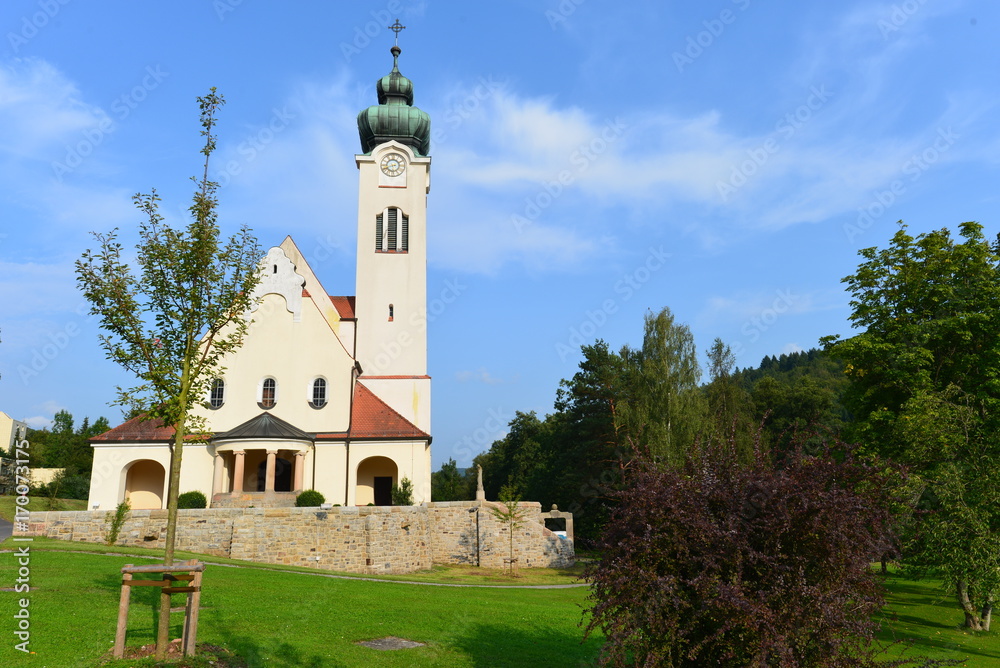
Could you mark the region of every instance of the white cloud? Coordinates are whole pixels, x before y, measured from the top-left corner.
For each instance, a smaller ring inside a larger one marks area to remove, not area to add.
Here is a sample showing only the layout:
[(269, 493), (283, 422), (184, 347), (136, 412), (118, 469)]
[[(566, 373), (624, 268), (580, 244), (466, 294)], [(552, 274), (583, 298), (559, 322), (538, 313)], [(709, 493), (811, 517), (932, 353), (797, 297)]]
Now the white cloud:
[(42, 403), (39, 407), (45, 414), (29, 417), (24, 420), (31, 428), (38, 429), (42, 429), (51, 427), (53, 423), (53, 419), (56, 413), (62, 410), (69, 410), (66, 406), (62, 405), (55, 401), (50, 400)]
[(455, 377), (460, 382), (477, 382), (489, 385), (494, 385), (503, 384), (505, 380), (492, 376), (485, 367), (480, 367), (474, 371), (465, 370), (456, 372)]
[(34, 416), (25, 419), (24, 421), (31, 429), (43, 429), (51, 427), (53, 423), (53, 419), (42, 416)]
[(41, 156), (51, 155), (52, 151), (88, 128), (94, 127), (108, 116), (102, 109), (84, 102), (77, 86), (50, 64), (41, 59), (19, 59), (0, 66), (0, 122), (4, 127), (0, 148), (0, 155), (22, 159), (37, 159)]

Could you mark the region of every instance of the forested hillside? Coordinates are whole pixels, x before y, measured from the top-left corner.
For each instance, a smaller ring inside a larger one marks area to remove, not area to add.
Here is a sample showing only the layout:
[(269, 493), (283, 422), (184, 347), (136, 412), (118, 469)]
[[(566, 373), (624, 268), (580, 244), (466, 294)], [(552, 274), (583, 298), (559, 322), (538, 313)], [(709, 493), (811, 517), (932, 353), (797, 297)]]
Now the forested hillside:
[(476, 465), (482, 465), (487, 499), (497, 499), (506, 485), (522, 498), (540, 501), (546, 510), (553, 503), (574, 514), (577, 538), (593, 539), (610, 509), (611, 499), (635, 453), (647, 453), (666, 464), (679, 464), (700, 439), (733, 437), (743, 458), (748, 458), (756, 442), (767, 448), (784, 448), (797, 436), (842, 434), (848, 418), (840, 400), (847, 384), (842, 365), (818, 349), (763, 359), (759, 367), (736, 370), (730, 348), (718, 339), (700, 359), (690, 330), (665, 309), (646, 318), (641, 345), (614, 351), (602, 340), (583, 347), (579, 370), (557, 388), (553, 412), (541, 417), (534, 412), (517, 412), (506, 435), (478, 457), (463, 477), (452, 460), (433, 476), (435, 501), (474, 498)]

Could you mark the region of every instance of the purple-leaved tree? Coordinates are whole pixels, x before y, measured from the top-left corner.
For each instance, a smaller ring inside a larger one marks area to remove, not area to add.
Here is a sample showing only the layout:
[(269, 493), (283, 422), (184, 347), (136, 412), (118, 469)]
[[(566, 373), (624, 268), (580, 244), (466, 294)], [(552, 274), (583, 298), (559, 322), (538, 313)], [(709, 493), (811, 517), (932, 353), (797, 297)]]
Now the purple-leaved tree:
[(892, 486), (888, 475), (853, 458), (848, 448), (809, 454), (797, 448), (776, 461), (757, 447), (750, 463), (739, 461), (734, 443), (702, 443), (682, 466), (663, 468), (639, 454), (627, 470), (625, 485), (599, 542), (600, 558), (586, 573), (592, 585), (587, 633), (601, 631), (607, 639), (601, 665), (773, 667), (910, 665), (914, 661), (877, 662), (873, 639), (878, 626), (875, 616), (884, 603), (881, 582), (870, 563), (883, 552), (891, 527)]

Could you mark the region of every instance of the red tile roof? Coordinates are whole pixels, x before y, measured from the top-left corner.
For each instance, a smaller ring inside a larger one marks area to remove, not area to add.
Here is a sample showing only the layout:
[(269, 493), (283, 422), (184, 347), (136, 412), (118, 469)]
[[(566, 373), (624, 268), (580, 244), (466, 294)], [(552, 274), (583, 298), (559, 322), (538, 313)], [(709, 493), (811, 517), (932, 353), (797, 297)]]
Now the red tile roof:
[(341, 319), (350, 320), (356, 319), (355, 310), (355, 296), (331, 296), (330, 299), (337, 310)]
[[(344, 432), (318, 433), (315, 438), (322, 440), (341, 439), (348, 437), (355, 439), (431, 439), (430, 435), (419, 429), (378, 397), (360, 382), (356, 382), (355, 386), (350, 433)], [(165, 426), (158, 420), (149, 420), (139, 416), (91, 439), (92, 442), (166, 442), (172, 440), (175, 432), (173, 426)], [(188, 440), (198, 440), (200, 435), (189, 435)]]
[[(430, 439), (430, 435), (419, 429), (396, 411), (390, 407), (359, 381), (355, 386), (351, 425), (349, 436), (353, 439), (402, 438), (411, 439)], [(322, 433), (317, 435), (317, 439), (333, 439), (344, 438), (349, 435), (343, 431), (336, 433)]]
[[(329, 296), (330, 300), (338, 312), (340, 318), (350, 320), (356, 319), (355, 310), (355, 296)], [(312, 297), (306, 288), (302, 288), (302, 297), (307, 298)]]
[(145, 442), (152, 441), (169, 441), (173, 439), (175, 431), (174, 426), (164, 426), (159, 419), (145, 419), (145, 414), (129, 420), (108, 431), (93, 437), (91, 441)]

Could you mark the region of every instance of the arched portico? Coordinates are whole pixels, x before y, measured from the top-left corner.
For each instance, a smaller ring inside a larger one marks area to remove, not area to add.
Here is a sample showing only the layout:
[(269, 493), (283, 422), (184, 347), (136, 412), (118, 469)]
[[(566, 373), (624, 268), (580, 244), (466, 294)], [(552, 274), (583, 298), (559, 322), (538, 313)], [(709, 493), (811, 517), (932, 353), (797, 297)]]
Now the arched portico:
[(166, 478), (165, 468), (159, 462), (147, 459), (133, 461), (126, 468), (124, 498), (128, 500), (132, 509), (163, 509), (163, 503)]
[(303, 489), (305, 461), (309, 448), (303, 444), (287, 443), (276, 444), (238, 443), (216, 447), (216, 473), (214, 477), (213, 494), (224, 493), (240, 494), (247, 492), (297, 492)]
[(392, 459), (382, 456), (367, 457), (359, 463), (357, 469), (357, 481), (355, 493), (355, 505), (363, 506), (372, 503), (376, 505), (392, 505), (391, 492), (393, 485), (398, 483), (398, 467)]

